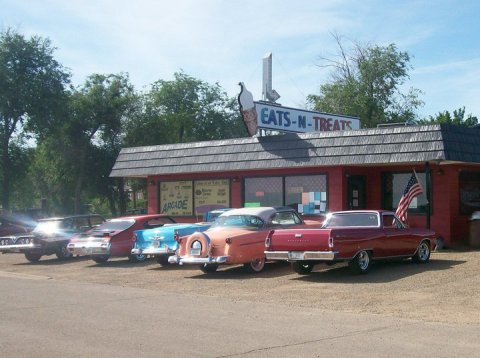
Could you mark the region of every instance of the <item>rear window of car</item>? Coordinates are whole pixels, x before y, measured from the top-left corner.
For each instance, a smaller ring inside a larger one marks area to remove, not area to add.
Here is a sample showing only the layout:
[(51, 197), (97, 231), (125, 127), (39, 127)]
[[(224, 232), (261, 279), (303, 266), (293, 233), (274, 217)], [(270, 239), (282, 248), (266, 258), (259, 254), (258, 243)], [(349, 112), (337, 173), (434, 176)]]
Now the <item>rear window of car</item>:
[(122, 231), (127, 229), (131, 227), (135, 223), (135, 219), (118, 220), (120, 219), (112, 219), (112, 220), (105, 222), (97, 227), (96, 226), (95, 230), (116, 231)]
[(162, 226), (166, 224), (170, 224), (175, 223), (175, 221), (168, 217), (160, 217), (156, 218), (153, 218), (148, 220), (144, 225), (145, 228), (154, 228)]
[(322, 227), (326, 228), (339, 227), (378, 227), (379, 225), (378, 215), (371, 213), (340, 213), (328, 215)]
[(264, 224), (263, 220), (256, 216), (250, 215), (229, 215), (227, 216), (220, 216), (216, 219), (211, 228), (225, 227), (235, 227), (256, 228), (261, 228)]

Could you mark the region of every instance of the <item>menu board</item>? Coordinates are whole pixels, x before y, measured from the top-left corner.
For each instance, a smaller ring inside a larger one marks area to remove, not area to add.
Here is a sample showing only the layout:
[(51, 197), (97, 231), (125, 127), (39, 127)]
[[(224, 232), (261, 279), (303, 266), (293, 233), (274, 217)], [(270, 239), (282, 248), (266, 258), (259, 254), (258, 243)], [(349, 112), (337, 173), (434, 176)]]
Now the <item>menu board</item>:
[(192, 181), (176, 181), (172, 182), (161, 182), (160, 189), (160, 204), (161, 212), (173, 216), (192, 216), (193, 210), (193, 185)]
[(195, 213), (198, 214), (204, 213), (210, 210), (221, 208), (228, 208), (230, 205), (230, 184), (228, 179), (220, 179), (218, 180), (199, 180), (194, 182), (194, 191)]

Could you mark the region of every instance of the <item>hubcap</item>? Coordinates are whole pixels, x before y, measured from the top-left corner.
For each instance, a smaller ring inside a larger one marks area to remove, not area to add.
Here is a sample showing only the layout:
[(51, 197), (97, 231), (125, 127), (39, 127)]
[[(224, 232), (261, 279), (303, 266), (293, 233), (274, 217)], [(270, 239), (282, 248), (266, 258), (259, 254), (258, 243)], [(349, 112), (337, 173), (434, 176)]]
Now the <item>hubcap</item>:
[(422, 243), (420, 247), (419, 248), (419, 256), (422, 261), (426, 260), (428, 256), (429, 250), (428, 245), (426, 243)]
[(262, 270), (262, 269), (264, 265), (264, 260), (262, 259), (258, 259), (251, 262), (251, 266), (253, 270), (258, 271)]
[(367, 252), (363, 251), (359, 253), (359, 255), (358, 262), (361, 269), (364, 270), (368, 267), (369, 263), (369, 257)]

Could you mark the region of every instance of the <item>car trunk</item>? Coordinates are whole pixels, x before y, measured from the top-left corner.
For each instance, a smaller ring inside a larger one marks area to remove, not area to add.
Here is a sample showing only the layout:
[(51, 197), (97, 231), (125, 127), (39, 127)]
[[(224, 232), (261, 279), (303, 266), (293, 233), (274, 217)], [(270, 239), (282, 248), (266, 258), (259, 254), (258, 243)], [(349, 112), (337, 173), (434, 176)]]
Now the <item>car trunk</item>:
[(283, 230), (277, 230), (270, 236), (271, 240), (268, 250), (271, 251), (323, 251), (329, 249), (328, 243), (331, 230), (329, 229), (318, 229), (312, 230), (304, 229), (300, 230), (296, 229), (287, 229)]

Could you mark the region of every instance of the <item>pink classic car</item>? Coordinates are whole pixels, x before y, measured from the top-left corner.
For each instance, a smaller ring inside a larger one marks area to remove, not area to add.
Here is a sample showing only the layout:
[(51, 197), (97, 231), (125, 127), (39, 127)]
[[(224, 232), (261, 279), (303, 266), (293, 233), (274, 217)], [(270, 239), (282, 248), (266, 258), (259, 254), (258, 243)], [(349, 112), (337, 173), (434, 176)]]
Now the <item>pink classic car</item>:
[(176, 254), (168, 259), (170, 263), (187, 264), (198, 264), (204, 273), (215, 272), (220, 264), (243, 264), (245, 268), (251, 272), (259, 272), (263, 270), (265, 263), (264, 246), (265, 238), (270, 231), (285, 228), (304, 228), (308, 225), (316, 224), (320, 227), (319, 222), (304, 222), (293, 209), (286, 207), (259, 207), (255, 208), (244, 208), (230, 210), (220, 215), (208, 230), (179, 238), (180, 244)]
[(311, 272), (316, 263), (332, 263), (346, 261), (355, 273), (368, 273), (373, 260), (381, 260), (395, 258), (412, 258), (415, 262), (424, 263), (429, 261), (431, 250), (435, 249), (436, 241), (435, 231), (419, 228), (408, 228), (391, 211), (365, 211), (351, 211), (335, 212), (328, 215), (321, 229), (303, 229), (277, 230), (271, 231), (266, 239), (266, 248), (265, 255), (268, 260), (282, 260), (291, 262), (293, 268), (297, 273), (306, 274)]

